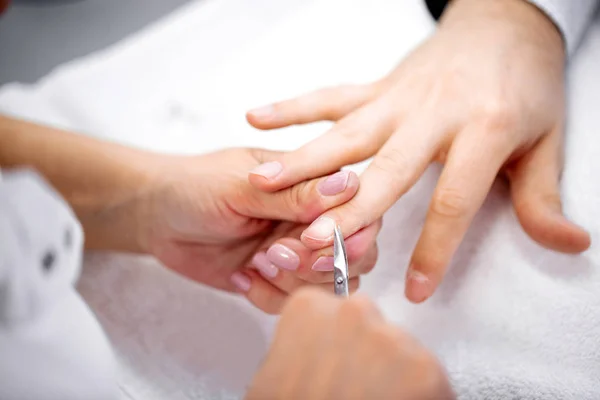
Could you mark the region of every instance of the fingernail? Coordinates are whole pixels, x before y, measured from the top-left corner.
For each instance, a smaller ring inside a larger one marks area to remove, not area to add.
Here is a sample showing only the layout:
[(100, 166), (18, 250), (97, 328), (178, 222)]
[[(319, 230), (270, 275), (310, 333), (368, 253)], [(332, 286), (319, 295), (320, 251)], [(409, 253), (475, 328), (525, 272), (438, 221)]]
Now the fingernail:
[(314, 271), (333, 271), (334, 267), (334, 258), (329, 256), (323, 256), (319, 258), (318, 258), (311, 268)]
[(269, 105), (257, 108), (256, 108), (249, 111), (249, 113), (258, 118), (263, 119), (271, 117), (274, 115), (274, 108), (272, 105)]
[(267, 277), (271, 278), (275, 278), (278, 273), (278, 268), (269, 261), (265, 252), (261, 252), (256, 254), (255, 254), (252, 260), (252, 264), (258, 269), (261, 274)]
[(415, 269), (412, 265), (407, 272), (406, 289), (406, 296), (411, 302), (418, 303), (425, 301), (432, 293), (432, 284), (429, 278), (424, 274)]
[(340, 171), (328, 177), (324, 180), (320, 182), (318, 186), (318, 190), (322, 195), (327, 196), (332, 196), (340, 193), (344, 191), (347, 185), (349, 175), (349, 171)]
[(302, 236), (315, 240), (328, 240), (333, 236), (333, 232), (335, 228), (335, 222), (331, 218), (327, 217), (321, 217), (315, 221), (303, 232)]
[(263, 176), (267, 179), (273, 179), (282, 172), (283, 166), (277, 161), (270, 162), (264, 163), (258, 166), (249, 172), (252, 174)]
[(250, 278), (245, 275), (244, 274), (239, 272), (234, 272), (236, 273), (233, 273), (230, 279), (233, 284), (241, 291), (246, 292), (250, 290), (251, 284)]
[(298, 255), (293, 251), (287, 247), (283, 245), (279, 244), (275, 244), (269, 248), (266, 254), (266, 258), (272, 263), (281, 268), (288, 270), (295, 270), (299, 267), (300, 259)]

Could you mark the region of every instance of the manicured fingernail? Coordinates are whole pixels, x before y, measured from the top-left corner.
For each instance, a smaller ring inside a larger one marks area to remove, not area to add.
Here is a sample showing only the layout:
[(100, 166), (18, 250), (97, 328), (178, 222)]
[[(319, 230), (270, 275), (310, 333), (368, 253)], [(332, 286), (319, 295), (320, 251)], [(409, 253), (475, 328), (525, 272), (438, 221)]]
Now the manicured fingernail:
[(430, 280), (427, 276), (415, 269), (411, 266), (407, 272), (406, 289), (406, 297), (411, 301), (415, 303), (419, 303), (424, 301), (431, 296), (432, 292), (432, 284)]
[(315, 221), (303, 232), (302, 236), (315, 240), (328, 240), (333, 236), (333, 232), (335, 228), (335, 222), (331, 218), (325, 217), (321, 217)]
[(334, 258), (329, 256), (323, 256), (319, 258), (318, 258), (311, 268), (314, 271), (333, 271), (334, 267)]
[(256, 108), (249, 111), (249, 113), (258, 118), (263, 119), (271, 117), (274, 115), (274, 108), (272, 105), (269, 105), (257, 108)]
[(252, 260), (252, 264), (258, 269), (261, 274), (269, 278), (275, 278), (279, 272), (278, 268), (269, 261), (265, 252), (261, 252), (254, 255)]
[(276, 161), (264, 163), (258, 166), (249, 172), (252, 174), (263, 176), (267, 179), (273, 179), (282, 172), (283, 168), (282, 164)]
[(245, 292), (249, 291), (251, 286), (251, 282), (250, 278), (245, 275), (244, 274), (239, 272), (235, 272), (231, 277), (230, 279), (231, 281), (240, 291)]
[(327, 196), (332, 196), (340, 193), (344, 191), (347, 185), (349, 176), (349, 171), (340, 171), (328, 177), (324, 180), (320, 182), (318, 186), (318, 190), (322, 195)]
[(275, 244), (269, 248), (266, 254), (266, 257), (270, 262), (283, 269), (290, 270), (295, 270), (299, 267), (300, 263), (300, 259), (298, 255), (293, 251), (287, 247), (283, 245), (279, 244)]

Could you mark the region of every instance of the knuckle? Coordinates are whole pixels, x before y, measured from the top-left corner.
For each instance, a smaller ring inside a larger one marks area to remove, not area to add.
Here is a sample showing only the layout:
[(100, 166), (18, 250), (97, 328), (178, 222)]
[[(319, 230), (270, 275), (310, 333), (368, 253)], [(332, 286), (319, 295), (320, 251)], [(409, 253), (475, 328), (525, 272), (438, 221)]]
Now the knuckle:
[(513, 200), (515, 209), (517, 214), (530, 216), (539, 214), (543, 210), (548, 207), (554, 210), (558, 210), (562, 211), (562, 200), (559, 193), (548, 193), (537, 196), (514, 196)]
[(388, 182), (388, 184), (395, 188), (400, 187), (407, 179), (411, 171), (411, 166), (407, 154), (403, 150), (393, 147), (383, 151), (375, 158), (371, 164), (371, 166), (379, 172)]
[(430, 211), (435, 215), (450, 218), (461, 218), (467, 215), (469, 208), (468, 202), (466, 196), (457, 190), (448, 188), (443, 188), (435, 192), (431, 202)]
[(373, 218), (373, 211), (368, 206), (357, 200), (353, 199), (331, 212), (331, 217), (336, 221), (344, 221), (346, 225), (350, 227), (352, 232), (356, 232), (368, 225)]
[(340, 122), (336, 127), (336, 134), (341, 142), (345, 144), (345, 148), (351, 151), (355, 151), (367, 145), (369, 141), (368, 135), (366, 135), (360, 124), (357, 123), (351, 119), (347, 119)]
[(478, 112), (478, 117), (487, 132), (494, 133), (499, 131), (508, 132), (512, 131), (517, 125), (517, 117), (518, 115), (511, 103), (507, 98), (502, 97), (498, 97), (485, 103)]
[(304, 182), (295, 185), (285, 191), (284, 203), (288, 209), (293, 210), (297, 217), (302, 222), (310, 222), (319, 214), (320, 208), (320, 203), (319, 196), (311, 196), (315, 189), (315, 185), (310, 182)]

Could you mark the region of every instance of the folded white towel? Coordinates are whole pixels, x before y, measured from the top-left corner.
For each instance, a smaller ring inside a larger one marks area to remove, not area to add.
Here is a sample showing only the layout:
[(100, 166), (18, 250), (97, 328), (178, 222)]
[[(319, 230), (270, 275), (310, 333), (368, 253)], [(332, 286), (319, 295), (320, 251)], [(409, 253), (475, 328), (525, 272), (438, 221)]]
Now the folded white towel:
[[(291, 149), (322, 133), (326, 123), (270, 133), (254, 132), (244, 123), (244, 109), (313, 88), (343, 82), (360, 82), (382, 75), (435, 27), (421, 1), (357, 0), (316, 0), (293, 6), (294, 12), (266, 29), (247, 22), (261, 11), (228, 25), (228, 18), (239, 14), (222, 6), (236, 3), (224, 0), (201, 7), (196, 4), (121, 45), (63, 68), (33, 87), (9, 86), (0, 92), (0, 109), (126, 143), (173, 152), (202, 152), (225, 146), (249, 145)], [(566, 213), (591, 231), (594, 247), (582, 256), (560, 255), (540, 248), (523, 233), (513, 213), (505, 188), (497, 184), (477, 218), (438, 293), (428, 303), (414, 307), (403, 298), (404, 271), (424, 218), (426, 205), (439, 171), (435, 167), (387, 214), (380, 237), (381, 253), (377, 268), (366, 278), (362, 289), (376, 299), (388, 317), (411, 331), (444, 361), (461, 399), (599, 399), (600, 395), (600, 249), (595, 243), (600, 239), (600, 182), (593, 172), (598, 170), (600, 117), (595, 109), (600, 102), (600, 82), (596, 70), (600, 57), (600, 27), (596, 23), (571, 66), (570, 116), (563, 190)], [(157, 265), (153, 260), (126, 256), (96, 254), (88, 257), (80, 288), (111, 337), (120, 358), (122, 391), (131, 399), (238, 399), (267, 348), (274, 322), (237, 298), (186, 282)], [(244, 44), (257, 37), (255, 44), (228, 54), (217, 43)], [(282, 2), (263, 0), (261, 4), (268, 8)], [(253, 13), (247, 4), (244, 12)]]

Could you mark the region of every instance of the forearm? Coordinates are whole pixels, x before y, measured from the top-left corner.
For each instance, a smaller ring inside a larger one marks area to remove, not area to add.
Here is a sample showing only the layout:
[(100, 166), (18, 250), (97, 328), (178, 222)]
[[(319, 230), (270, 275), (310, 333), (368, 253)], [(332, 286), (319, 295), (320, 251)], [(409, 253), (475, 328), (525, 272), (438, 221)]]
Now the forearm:
[(129, 251), (140, 251), (137, 241), (137, 232), (140, 228), (136, 214), (139, 210), (132, 209), (131, 205), (137, 197), (141, 195), (147, 186), (151, 176), (149, 169), (156, 166), (149, 165), (149, 154), (115, 144), (101, 141), (88, 137), (5, 117), (0, 116), (0, 164), (1, 168), (22, 167), (32, 167), (42, 174), (57, 189), (73, 208), (84, 228), (87, 248)]

